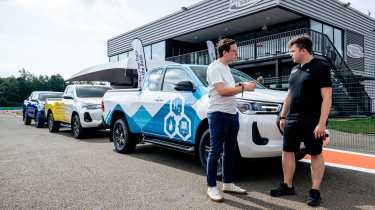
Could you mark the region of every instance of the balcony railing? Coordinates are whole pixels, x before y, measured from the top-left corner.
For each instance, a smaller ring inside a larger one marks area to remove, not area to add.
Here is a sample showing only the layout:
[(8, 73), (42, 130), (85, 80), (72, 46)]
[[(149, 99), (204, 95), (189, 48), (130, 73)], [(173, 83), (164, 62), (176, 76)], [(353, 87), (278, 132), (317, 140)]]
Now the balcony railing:
[[(267, 36), (240, 42), (237, 43), (238, 49), (238, 62), (244, 61), (248, 61), (282, 55), (287, 55), (288, 51), (287, 44), (289, 40), (296, 36), (303, 35), (310, 35), (310, 29), (297, 29), (299, 30), (290, 31)], [(185, 64), (209, 64), (209, 59), (208, 50), (203, 50), (171, 57), (166, 58), (167, 61), (170, 61)], [(314, 50), (321, 54), (321, 44), (316, 43), (318, 44), (314, 44)], [(316, 40), (312, 36), (314, 42), (320, 40)]]

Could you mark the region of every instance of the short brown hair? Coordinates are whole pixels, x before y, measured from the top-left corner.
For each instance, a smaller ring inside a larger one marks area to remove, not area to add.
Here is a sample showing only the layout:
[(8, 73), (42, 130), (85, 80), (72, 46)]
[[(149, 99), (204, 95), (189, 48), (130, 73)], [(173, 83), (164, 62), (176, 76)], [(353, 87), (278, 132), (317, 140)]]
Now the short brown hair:
[(224, 52), (225, 51), (229, 52), (230, 50), (230, 46), (234, 44), (236, 44), (235, 40), (227, 38), (226, 38), (219, 40), (219, 41), (217, 45), (219, 56), (220, 57), (222, 57)]
[(304, 49), (308, 51), (311, 55), (312, 53), (312, 41), (310, 37), (306, 36), (299, 36), (292, 39), (288, 42), (288, 46), (289, 50), (293, 45), (297, 45), (295, 46), (300, 49)]

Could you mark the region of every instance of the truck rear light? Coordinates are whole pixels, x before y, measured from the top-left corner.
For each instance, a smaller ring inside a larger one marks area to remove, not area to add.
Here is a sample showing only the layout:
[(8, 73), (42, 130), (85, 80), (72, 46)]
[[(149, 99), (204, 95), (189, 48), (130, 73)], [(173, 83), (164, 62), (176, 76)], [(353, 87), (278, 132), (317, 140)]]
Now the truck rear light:
[(104, 108), (105, 110), (104, 106), (104, 102), (105, 101), (101, 100), (101, 108), (104, 113)]

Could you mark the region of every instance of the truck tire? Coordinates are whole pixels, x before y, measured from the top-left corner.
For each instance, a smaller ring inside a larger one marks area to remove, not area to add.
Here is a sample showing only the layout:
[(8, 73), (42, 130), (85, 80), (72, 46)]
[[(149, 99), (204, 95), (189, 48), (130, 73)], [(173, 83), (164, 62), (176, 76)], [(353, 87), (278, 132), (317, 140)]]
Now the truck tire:
[(78, 114), (75, 114), (72, 119), (71, 123), (71, 127), (73, 135), (74, 138), (79, 139), (83, 138), (85, 136), (85, 132), (84, 128), (82, 128)]
[(47, 121), (49, 130), (49, 132), (54, 133), (58, 132), (60, 127), (60, 122), (53, 121), (55, 120), (54, 119), (52, 112), (49, 112), (47, 117)]
[[(210, 135), (208, 127), (203, 133), (201, 136), (199, 144), (199, 156), (201, 164), (205, 171), (206, 173), (207, 171), (207, 163), (208, 155), (210, 148)], [(217, 178), (220, 178), (222, 175), (223, 170), (222, 165), (223, 159), (223, 155), (222, 153), (218, 161), (217, 174)]]
[(24, 125), (30, 125), (31, 123), (31, 119), (28, 115), (27, 117), (26, 111), (26, 109), (23, 113), (23, 119)]
[(115, 151), (121, 153), (130, 153), (134, 151), (136, 146), (136, 141), (137, 140), (129, 138), (131, 137), (126, 121), (122, 118), (120, 118), (114, 123), (112, 131), (110, 134), (113, 141)]
[[(45, 124), (44, 120), (40, 119), (39, 120), (38, 114), (35, 114), (35, 124), (36, 128), (40, 128), (44, 127), (44, 122)], [(35, 112), (38, 113), (38, 110)]]

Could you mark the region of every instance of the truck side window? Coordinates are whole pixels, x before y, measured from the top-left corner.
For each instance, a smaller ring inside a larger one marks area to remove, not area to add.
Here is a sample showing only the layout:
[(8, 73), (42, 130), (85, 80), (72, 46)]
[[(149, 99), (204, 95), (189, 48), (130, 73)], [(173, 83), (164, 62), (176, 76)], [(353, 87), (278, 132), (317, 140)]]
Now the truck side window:
[(70, 87), (67, 87), (64, 92), (63, 95), (64, 96), (68, 96), (68, 93), (70, 89)]
[(32, 93), (31, 97), (30, 95), (30, 100), (35, 100), (36, 98), (37, 93), (36, 95), (36, 93)]
[(71, 86), (69, 87), (67, 87), (64, 93), (64, 96), (69, 96), (73, 97), (73, 87)]
[(163, 74), (163, 69), (155, 69), (148, 73), (148, 76), (144, 83), (143, 88), (143, 90), (158, 91), (160, 91), (161, 87), (162, 78)]
[(189, 75), (184, 69), (176, 68), (168, 68), (165, 75), (163, 86), (163, 91), (170, 92), (176, 91), (174, 90), (175, 86), (178, 82), (187, 81), (191, 81), (194, 85), (194, 83)]
[(72, 86), (68, 92), (68, 96), (74, 97), (74, 94), (75, 88), (73, 87)]

